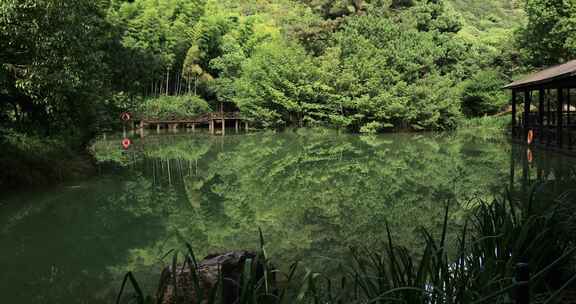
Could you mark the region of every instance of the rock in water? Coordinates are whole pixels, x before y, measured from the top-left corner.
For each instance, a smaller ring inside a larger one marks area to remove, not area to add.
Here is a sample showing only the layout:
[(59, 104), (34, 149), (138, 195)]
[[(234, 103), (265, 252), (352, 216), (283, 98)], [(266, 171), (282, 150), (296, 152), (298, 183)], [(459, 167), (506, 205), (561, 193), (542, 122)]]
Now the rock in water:
[[(175, 271), (169, 266), (164, 269), (162, 273), (157, 294), (158, 303), (165, 304), (200, 304), (207, 303), (207, 300), (215, 287), (219, 279), (219, 273), (221, 272), (223, 281), (222, 284), (222, 291), (223, 303), (228, 303), (233, 304), (239, 299), (240, 291), (240, 282), (245, 262), (248, 258), (253, 260), (257, 257), (255, 253), (246, 251), (235, 251), (222, 254), (213, 254), (208, 256), (198, 264), (198, 272), (200, 289), (203, 301), (199, 302), (198, 292), (194, 282), (193, 275), (194, 266), (189, 260), (183, 264), (177, 265)], [(264, 266), (260, 263), (256, 267), (256, 276), (258, 279), (263, 278)]]

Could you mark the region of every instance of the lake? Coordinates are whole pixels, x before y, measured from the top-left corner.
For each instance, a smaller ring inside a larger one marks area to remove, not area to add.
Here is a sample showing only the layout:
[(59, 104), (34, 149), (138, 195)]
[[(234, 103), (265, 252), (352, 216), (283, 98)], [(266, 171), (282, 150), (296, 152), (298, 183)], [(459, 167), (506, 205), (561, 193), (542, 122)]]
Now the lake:
[(299, 129), (279, 133), (265, 132), (220, 136), (187, 132), (138, 135), (130, 133), (131, 145), (126, 151), (121, 145), (122, 135), (109, 135), (96, 141), (93, 147), (100, 174), (86, 180), (70, 182), (56, 187), (0, 195), (0, 292), (5, 303), (109, 303), (113, 301), (125, 273), (132, 270), (147, 292), (153, 292), (162, 267), (171, 260), (163, 256), (172, 249), (183, 249), (182, 242), (187, 240), (199, 255), (235, 249), (256, 249), (259, 245), (258, 227), (263, 230), (269, 255), (284, 270), (291, 261), (301, 260), (304, 267), (330, 273), (347, 254), (350, 246), (377, 248), (383, 242), (388, 222), (397, 243), (417, 251), (420, 245), (418, 234), (422, 227), (436, 233), (442, 222), (445, 205), (450, 204), (450, 229), (455, 233), (463, 224), (463, 214), (479, 200), (490, 201), (510, 188), (514, 195), (526, 196), (535, 184), (543, 195), (551, 198), (575, 186), (575, 160), (554, 153), (513, 145), (503, 136), (487, 136), (475, 131), (435, 134), (390, 134), (371, 136), (354, 135), (319, 129)]

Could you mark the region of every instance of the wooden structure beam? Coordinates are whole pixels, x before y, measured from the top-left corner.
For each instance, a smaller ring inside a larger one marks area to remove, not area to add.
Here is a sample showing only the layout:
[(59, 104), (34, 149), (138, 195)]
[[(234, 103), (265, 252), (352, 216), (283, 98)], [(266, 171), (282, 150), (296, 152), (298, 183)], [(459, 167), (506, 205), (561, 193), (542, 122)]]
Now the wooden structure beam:
[(557, 105), (557, 125), (556, 123), (557, 131), (557, 143), (560, 148), (562, 148), (563, 144), (563, 131), (564, 127), (563, 120), (563, 108), (564, 98), (563, 89), (559, 87), (557, 96), (558, 100)]
[(538, 141), (543, 144), (544, 134), (544, 109), (545, 95), (545, 91), (542, 87), (539, 90), (539, 95), (538, 116), (538, 120), (539, 128)]
[(512, 94), (512, 135), (515, 136), (516, 136), (517, 119), (516, 118), (517, 115), (516, 100), (517, 91), (513, 89)]

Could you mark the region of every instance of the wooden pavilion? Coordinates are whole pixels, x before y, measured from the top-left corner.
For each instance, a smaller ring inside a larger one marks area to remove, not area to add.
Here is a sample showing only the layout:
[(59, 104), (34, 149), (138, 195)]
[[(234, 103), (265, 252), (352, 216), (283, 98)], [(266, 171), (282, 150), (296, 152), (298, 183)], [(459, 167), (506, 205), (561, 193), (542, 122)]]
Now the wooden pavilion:
[(226, 129), (226, 125), (232, 122), (236, 132), (239, 132), (240, 124), (243, 123), (246, 131), (248, 130), (248, 122), (241, 117), (239, 110), (234, 104), (220, 102), (218, 106), (218, 111), (215, 111), (192, 117), (169, 117), (161, 119), (150, 117), (142, 117), (134, 120), (134, 124), (142, 130), (151, 126), (156, 128), (158, 133), (164, 125), (168, 129), (175, 131), (181, 126), (188, 128), (191, 128), (194, 132), (197, 126), (208, 126), (209, 131), (212, 135), (218, 133), (225, 135)]
[(524, 142), (528, 142), (529, 132), (533, 137), (532, 144), (539, 144), (553, 148), (572, 149), (576, 141), (576, 108), (571, 105), (572, 90), (576, 88), (576, 59), (568, 62), (542, 70), (505, 86), (504, 88), (512, 90), (512, 137)]

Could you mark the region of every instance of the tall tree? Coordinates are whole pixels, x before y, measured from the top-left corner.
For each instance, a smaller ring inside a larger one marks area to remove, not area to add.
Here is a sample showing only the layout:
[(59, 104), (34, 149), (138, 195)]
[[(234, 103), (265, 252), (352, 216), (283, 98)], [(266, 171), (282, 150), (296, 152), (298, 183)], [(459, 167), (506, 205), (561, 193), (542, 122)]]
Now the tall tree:
[(560, 63), (572, 59), (576, 57), (576, 3), (573, 1), (555, 0), (526, 0), (525, 9), (528, 18), (528, 22), (525, 28), (521, 30), (518, 37), (520, 45), (524, 52), (529, 64), (539, 67)]
[(2, 70), (0, 97), (13, 105), (11, 117), (19, 128), (25, 131), (42, 130), (45, 135), (63, 131), (88, 133), (94, 121), (94, 107), (100, 96), (106, 95), (107, 90), (105, 81), (108, 70), (107, 65), (103, 62), (106, 33), (109, 29), (104, 17), (106, 1), (77, 0), (73, 1), (61, 0), (12, 0), (0, 2), (0, 54)]

